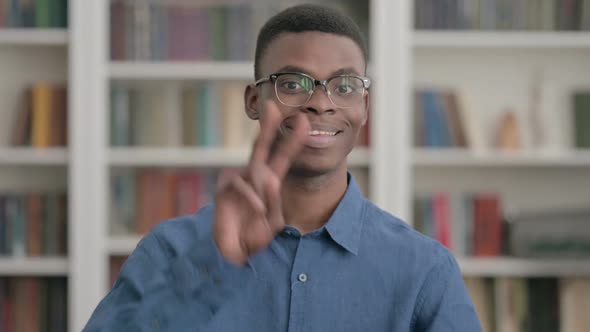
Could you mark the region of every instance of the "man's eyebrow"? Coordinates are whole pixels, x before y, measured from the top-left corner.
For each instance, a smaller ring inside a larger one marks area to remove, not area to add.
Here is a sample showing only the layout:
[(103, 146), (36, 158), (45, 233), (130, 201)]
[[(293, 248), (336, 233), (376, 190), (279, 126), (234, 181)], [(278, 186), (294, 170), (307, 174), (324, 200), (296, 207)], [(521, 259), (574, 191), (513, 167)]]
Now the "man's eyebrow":
[(336, 71), (331, 74), (331, 76), (344, 75), (360, 75), (356, 70), (355, 68), (351, 67), (346, 67), (348, 68), (343, 68)]
[[(351, 67), (345, 67), (347, 68), (342, 68), (333, 72), (330, 76), (345, 75), (360, 75), (355, 68)], [(291, 65), (286, 65), (278, 70), (277, 72), (298, 72), (306, 74), (311, 75), (308, 71), (300, 67)]]
[(291, 65), (286, 65), (278, 70), (277, 72), (298, 72), (302, 73), (309, 74), (306, 70), (300, 67), (295, 66)]

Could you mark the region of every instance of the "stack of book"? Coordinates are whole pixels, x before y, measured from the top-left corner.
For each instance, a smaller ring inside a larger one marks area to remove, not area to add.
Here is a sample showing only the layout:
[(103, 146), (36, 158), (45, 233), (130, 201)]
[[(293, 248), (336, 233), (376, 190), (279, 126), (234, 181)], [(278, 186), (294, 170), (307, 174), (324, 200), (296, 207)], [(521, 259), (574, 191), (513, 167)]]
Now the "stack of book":
[(225, 83), (200, 83), (184, 86), (172, 84), (154, 87), (132, 87), (116, 84), (111, 91), (111, 146), (193, 146), (244, 147), (252, 143), (258, 131), (258, 123), (248, 118), (244, 112), (243, 97), (245, 83), (227, 82)]
[(111, 232), (115, 234), (145, 234), (158, 223), (167, 219), (182, 215), (193, 214), (201, 207), (212, 201), (217, 181), (217, 174), (213, 172), (199, 171), (190, 171), (159, 169), (141, 169), (136, 171), (121, 171), (112, 175), (111, 191)]
[(48, 193), (33, 192), (20, 194), (14, 193), (4, 193), (0, 195), (0, 255), (21, 257), (28, 256), (65, 256), (67, 249), (67, 196), (63, 193)]
[(31, 146), (37, 148), (43, 148), (67, 145), (67, 113), (68, 115), (67, 91), (64, 85), (42, 81), (35, 83), (24, 91), (19, 108), (17, 111), (16, 121), (13, 130), (11, 140), (13, 146)]
[(498, 256), (505, 253), (505, 241), (503, 212), (499, 195), (494, 193), (482, 193), (458, 195), (452, 195), (448, 193), (440, 192), (430, 195), (417, 196), (414, 200), (414, 226), (416, 230), (435, 239), (459, 256)]
[(0, 27), (21, 28), (63, 28), (67, 27), (68, 17), (68, 4), (67, 0), (31, 0), (27, 1), (11, 0), (4, 0), (0, 2)]
[(416, 0), (415, 13), (415, 25), (417, 29), (424, 29), (441, 30), (445, 29), (498, 30), (590, 30), (590, 0)]
[(478, 314), (484, 332), (508, 332), (512, 331), (527, 332), (584, 332), (590, 330), (590, 316), (586, 313), (590, 305), (590, 278), (532, 278), (528, 279), (511, 277), (501, 277), (497, 279), (468, 277), (465, 282)]
[(0, 278), (0, 330), (4, 332), (24, 332), (29, 331), (60, 332), (67, 331), (67, 282), (66, 278), (47, 278), (19, 277), (17, 278)]

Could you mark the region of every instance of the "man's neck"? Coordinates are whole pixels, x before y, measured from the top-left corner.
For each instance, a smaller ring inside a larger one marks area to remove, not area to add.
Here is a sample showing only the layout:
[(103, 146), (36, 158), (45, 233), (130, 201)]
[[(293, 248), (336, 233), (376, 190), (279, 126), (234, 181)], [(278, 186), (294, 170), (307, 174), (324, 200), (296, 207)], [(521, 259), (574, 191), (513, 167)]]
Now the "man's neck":
[(315, 177), (304, 177), (293, 175), (288, 175), (283, 183), (282, 192), (283, 210), (286, 224), (299, 230), (302, 235), (313, 231), (322, 227), (328, 220), (344, 195), (347, 188), (347, 170), (345, 166), (331, 173)]

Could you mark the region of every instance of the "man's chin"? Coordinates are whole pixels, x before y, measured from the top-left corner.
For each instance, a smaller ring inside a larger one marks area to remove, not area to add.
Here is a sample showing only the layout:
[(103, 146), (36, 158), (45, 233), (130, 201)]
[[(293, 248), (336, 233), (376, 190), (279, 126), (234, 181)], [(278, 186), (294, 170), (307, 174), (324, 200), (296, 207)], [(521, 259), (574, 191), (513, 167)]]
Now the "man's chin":
[(297, 158), (290, 167), (289, 174), (302, 177), (317, 177), (329, 174), (334, 172), (341, 166), (340, 163), (335, 162), (333, 158), (326, 158), (326, 160), (321, 160), (324, 158)]

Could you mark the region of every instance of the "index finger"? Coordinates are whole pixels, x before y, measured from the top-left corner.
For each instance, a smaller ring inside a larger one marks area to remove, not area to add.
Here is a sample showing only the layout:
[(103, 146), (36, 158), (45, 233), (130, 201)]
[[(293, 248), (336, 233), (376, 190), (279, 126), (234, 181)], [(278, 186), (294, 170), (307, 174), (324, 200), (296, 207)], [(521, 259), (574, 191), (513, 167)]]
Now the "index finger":
[(286, 175), (295, 157), (303, 147), (305, 138), (307, 137), (310, 126), (307, 117), (302, 114), (298, 114), (295, 118), (294, 122), (294, 126), (290, 132), (286, 135), (285, 140), (281, 142), (279, 146), (269, 162), (270, 169), (274, 171), (277, 176), (281, 179)]
[(259, 163), (266, 164), (269, 157), (272, 145), (275, 138), (281, 122), (280, 112), (273, 101), (269, 100), (264, 103), (264, 108), (262, 112), (262, 118), (260, 122), (260, 131), (254, 143), (250, 160), (250, 164), (257, 162)]

